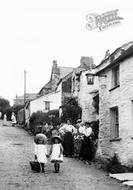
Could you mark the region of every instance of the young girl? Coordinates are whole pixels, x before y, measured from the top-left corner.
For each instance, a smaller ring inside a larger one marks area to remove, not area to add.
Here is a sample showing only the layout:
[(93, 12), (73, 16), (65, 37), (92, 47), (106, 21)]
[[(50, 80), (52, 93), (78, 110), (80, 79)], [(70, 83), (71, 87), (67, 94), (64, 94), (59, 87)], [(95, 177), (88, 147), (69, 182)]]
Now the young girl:
[(47, 147), (46, 142), (47, 138), (45, 138), (45, 134), (43, 137), (43, 133), (42, 135), (41, 133), (39, 137), (39, 133), (36, 137), (35, 142), (35, 160), (37, 160), (40, 164), (40, 170), (43, 174), (45, 172), (44, 170), (44, 166), (47, 162), (48, 153), (47, 152)]
[(50, 160), (53, 164), (54, 162), (55, 173), (58, 173), (60, 169), (60, 163), (63, 162), (63, 150), (62, 143), (61, 145), (62, 140), (60, 136), (54, 136), (52, 139), (53, 144), (51, 145), (50, 154)]

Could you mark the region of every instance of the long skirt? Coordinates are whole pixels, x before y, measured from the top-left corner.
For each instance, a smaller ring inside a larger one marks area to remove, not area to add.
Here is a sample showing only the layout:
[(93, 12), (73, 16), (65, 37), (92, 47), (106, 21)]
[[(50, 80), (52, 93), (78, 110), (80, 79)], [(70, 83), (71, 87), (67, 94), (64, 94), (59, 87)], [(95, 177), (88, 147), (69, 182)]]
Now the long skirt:
[(84, 136), (84, 139), (83, 139), (80, 151), (79, 157), (86, 161), (92, 161), (93, 157), (93, 143), (91, 139), (89, 138), (91, 137), (88, 137)]
[(74, 153), (74, 145), (72, 133), (68, 132), (66, 132), (64, 136), (63, 141), (64, 155), (68, 156), (72, 156)]
[(80, 152), (82, 143), (82, 140), (77, 140), (79, 141), (74, 141), (74, 155), (75, 157), (79, 157)]

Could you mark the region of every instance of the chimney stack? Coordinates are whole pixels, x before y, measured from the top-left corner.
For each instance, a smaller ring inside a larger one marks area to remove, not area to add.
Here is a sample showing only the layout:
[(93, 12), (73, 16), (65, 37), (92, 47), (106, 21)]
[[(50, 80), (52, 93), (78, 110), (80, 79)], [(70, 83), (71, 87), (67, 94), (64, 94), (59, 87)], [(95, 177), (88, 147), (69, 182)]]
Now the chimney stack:
[(57, 60), (53, 60), (53, 67), (56, 68), (57, 68)]
[(88, 57), (82, 56), (80, 60), (80, 67), (82, 68), (91, 70), (92, 69), (95, 67), (94, 62), (94, 61), (93, 57)]

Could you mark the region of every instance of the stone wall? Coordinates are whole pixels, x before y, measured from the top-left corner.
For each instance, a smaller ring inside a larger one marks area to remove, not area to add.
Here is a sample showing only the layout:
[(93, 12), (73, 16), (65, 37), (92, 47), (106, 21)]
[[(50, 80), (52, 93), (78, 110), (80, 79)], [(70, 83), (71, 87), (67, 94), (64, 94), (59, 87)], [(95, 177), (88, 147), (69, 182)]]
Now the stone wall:
[[(133, 134), (133, 57), (132, 57), (120, 63), (120, 86), (113, 90), (109, 91), (111, 88), (111, 70), (106, 71), (106, 73), (107, 77), (99, 77), (99, 97), (100, 101), (99, 108), (99, 120), (100, 124), (99, 131), (99, 143), (97, 155), (103, 158), (109, 158), (113, 157), (114, 154), (116, 154), (120, 160), (121, 163), (128, 166), (133, 165), (133, 138), (132, 140)], [(115, 139), (118, 141), (113, 140), (113, 137), (111, 132), (112, 130), (110, 112), (110, 108), (114, 107), (118, 105), (119, 111), (119, 139)]]

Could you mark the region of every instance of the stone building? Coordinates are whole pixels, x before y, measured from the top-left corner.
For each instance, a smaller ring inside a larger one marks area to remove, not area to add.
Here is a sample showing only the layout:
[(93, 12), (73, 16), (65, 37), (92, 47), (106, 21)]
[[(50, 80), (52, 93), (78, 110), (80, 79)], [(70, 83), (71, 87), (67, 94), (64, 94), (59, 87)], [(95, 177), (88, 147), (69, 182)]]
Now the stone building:
[[(87, 70), (89, 71), (82, 71), (80, 77), (80, 89), (78, 95), (78, 100), (80, 107), (81, 105), (82, 111), (82, 121), (86, 122), (90, 122), (98, 120), (98, 113), (94, 106), (94, 97), (98, 96), (99, 92), (98, 90), (99, 88), (98, 77), (93, 75), (93, 71)], [(93, 77), (93, 81), (89, 82), (88, 83), (88, 79), (87, 81), (88, 74), (92, 77)]]
[[(99, 88), (98, 81), (98, 77), (96, 76), (94, 77), (93, 75), (95, 66), (93, 62), (93, 58), (91, 57), (81, 57), (80, 64), (80, 66), (75, 69), (74, 70), (72, 76), (72, 94), (75, 98), (82, 109), (82, 121), (86, 122), (90, 122), (95, 121), (98, 119), (98, 115), (93, 104), (94, 99), (93, 99), (98, 93), (98, 86)], [(93, 77), (93, 81), (88, 82), (88, 74), (89, 74)]]
[(97, 155), (105, 159), (110, 158), (116, 155), (121, 163), (128, 166), (133, 165), (133, 42), (130, 42), (117, 49), (104, 60), (96, 68), (98, 73), (96, 73), (99, 77), (99, 97), (100, 101), (99, 108), (99, 142)]

